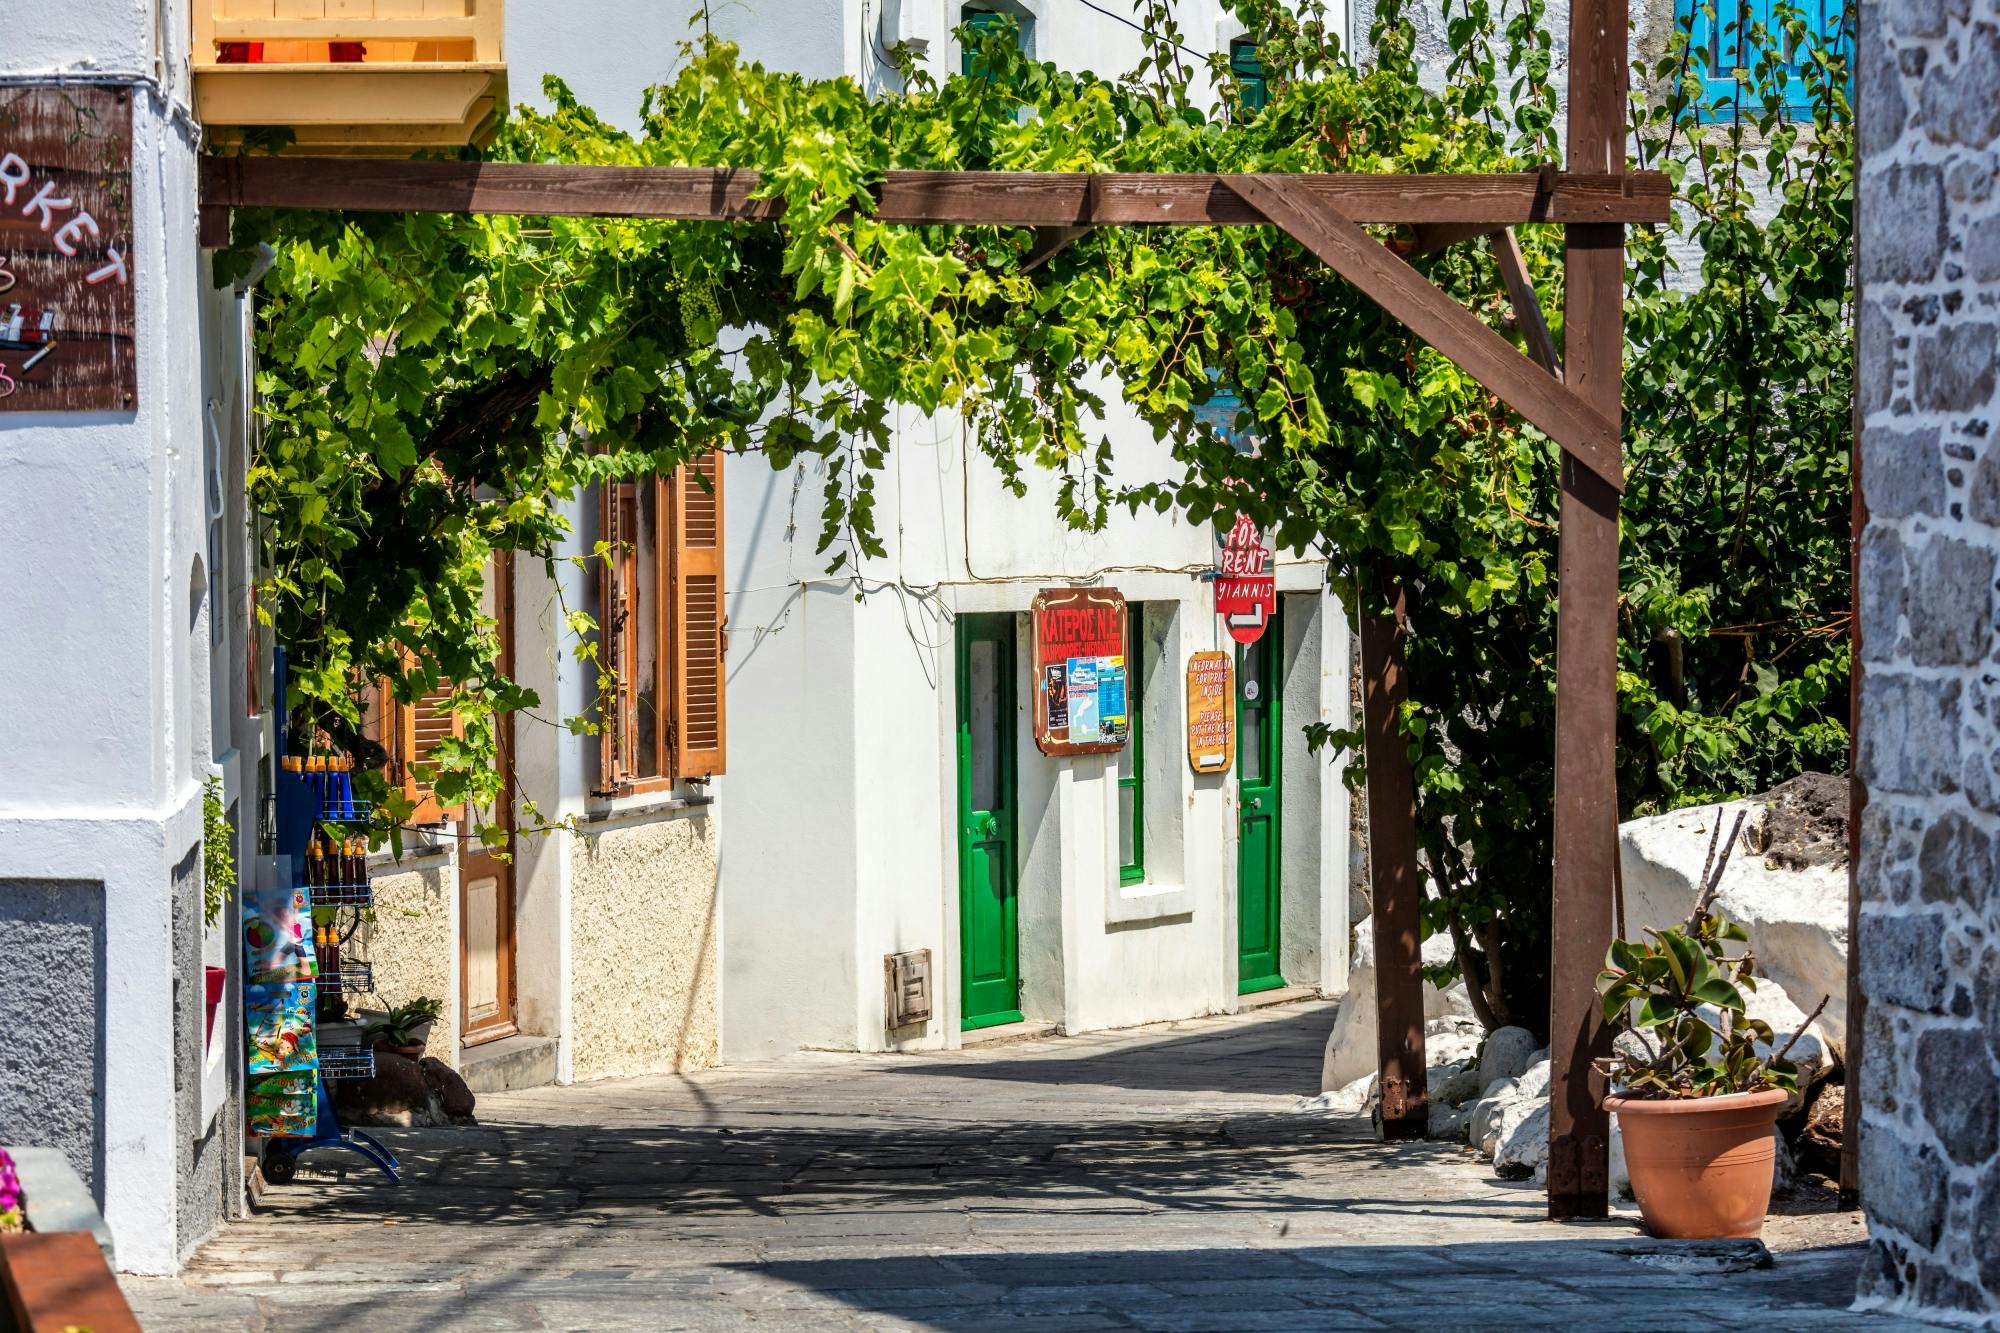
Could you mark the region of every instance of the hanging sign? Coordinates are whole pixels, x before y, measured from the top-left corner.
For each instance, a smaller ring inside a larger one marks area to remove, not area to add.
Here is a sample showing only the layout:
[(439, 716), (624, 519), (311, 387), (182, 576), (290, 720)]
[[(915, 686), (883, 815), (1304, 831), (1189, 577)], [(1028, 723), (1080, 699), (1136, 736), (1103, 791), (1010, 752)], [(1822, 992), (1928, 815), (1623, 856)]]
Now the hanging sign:
[(1126, 657), (1126, 602), (1117, 590), (1097, 588), (1043, 589), (1032, 602), (1035, 685), (1034, 729), (1037, 746), (1048, 755), (1111, 753), (1123, 748), (1129, 734)]
[(1225, 773), (1234, 763), (1236, 739), (1235, 676), (1232, 654), (1222, 651), (1203, 651), (1191, 655), (1186, 671), (1188, 763), (1196, 774)]
[(1222, 539), (1215, 585), (1215, 607), (1232, 639), (1245, 645), (1257, 642), (1269, 624), (1276, 607), (1275, 554), (1268, 537), (1246, 516), (1239, 515)]
[(29, 85), (0, 89), (0, 411), (130, 411), (136, 407), (131, 178), (132, 114), (129, 88)]

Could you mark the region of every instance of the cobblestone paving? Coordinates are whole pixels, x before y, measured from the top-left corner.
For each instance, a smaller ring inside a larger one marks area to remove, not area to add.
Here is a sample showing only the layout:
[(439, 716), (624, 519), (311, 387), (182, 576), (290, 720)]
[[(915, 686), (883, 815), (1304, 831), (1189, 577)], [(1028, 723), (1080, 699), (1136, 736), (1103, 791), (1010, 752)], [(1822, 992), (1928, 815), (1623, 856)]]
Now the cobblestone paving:
[(776, 1064), (484, 1097), (479, 1129), (380, 1132), (408, 1167), (404, 1186), (389, 1189), (345, 1153), (307, 1157), (297, 1183), (270, 1191), (260, 1212), (208, 1244), (182, 1279), (126, 1281), (143, 1326), (158, 1333), (275, 1330), (953, 1329), (1218, 1331), (1532, 1327), (1609, 1330), (1891, 1326), (1844, 1310), (1861, 1252), (1857, 1245), (1782, 1251), (1768, 1268), (1717, 1275), (1707, 1259), (1644, 1241), (1629, 1216), (1570, 1228), (1543, 1222), (1538, 1191), (1497, 1181), (1463, 1152), (1439, 1145), (1376, 1146), (1362, 1125), (1284, 1114), (1300, 1094), (1313, 1092), (1332, 1006), (1309, 1003), (1113, 1034), (997, 1045), (921, 1057), (808, 1055)]

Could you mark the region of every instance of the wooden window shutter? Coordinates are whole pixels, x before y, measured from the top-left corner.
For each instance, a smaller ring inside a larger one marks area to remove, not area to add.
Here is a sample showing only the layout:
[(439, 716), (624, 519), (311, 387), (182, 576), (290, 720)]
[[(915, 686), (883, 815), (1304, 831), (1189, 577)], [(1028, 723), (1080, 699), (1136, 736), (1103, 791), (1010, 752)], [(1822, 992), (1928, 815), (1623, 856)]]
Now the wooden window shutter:
[(609, 696), (599, 698), (599, 791), (614, 792), (627, 781), (634, 770), (632, 749), (636, 732), (636, 718), (631, 623), (637, 579), (637, 491), (631, 482), (612, 482), (600, 488), (600, 530), (608, 551), (599, 576), (600, 667), (614, 678)]
[(385, 779), (400, 789), (416, 808), (410, 818), (412, 824), (435, 824), (463, 818), (464, 805), (441, 806), (430, 783), (418, 780), (414, 765), (431, 762), (432, 750), (442, 738), (463, 736), (463, 721), (451, 704), (453, 682), (443, 679), (412, 706), (398, 702), (386, 678), (376, 686), (376, 703), (370, 719), (388, 756)]
[(669, 630), (671, 641), (674, 775), (685, 780), (723, 773), (726, 740), (725, 659), (727, 644), (723, 578), (724, 539), (723, 454), (711, 451), (676, 470), (670, 483), (672, 552)]

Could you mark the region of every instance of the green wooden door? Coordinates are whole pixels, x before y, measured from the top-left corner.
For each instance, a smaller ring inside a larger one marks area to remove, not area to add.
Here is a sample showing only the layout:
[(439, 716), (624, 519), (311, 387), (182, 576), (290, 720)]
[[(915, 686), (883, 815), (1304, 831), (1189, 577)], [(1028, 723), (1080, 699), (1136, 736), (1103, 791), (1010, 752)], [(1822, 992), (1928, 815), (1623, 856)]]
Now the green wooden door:
[(1020, 1021), (1016, 830), (1015, 693), (1016, 660), (1015, 617), (1011, 614), (960, 615), (956, 622), (958, 818), (962, 987), (961, 1026), (967, 1030)]
[(1281, 619), (1276, 613), (1258, 642), (1238, 649), (1239, 905), (1239, 994), (1278, 988), (1284, 984), (1279, 965), (1280, 914), (1281, 680), (1277, 667), (1282, 635)]

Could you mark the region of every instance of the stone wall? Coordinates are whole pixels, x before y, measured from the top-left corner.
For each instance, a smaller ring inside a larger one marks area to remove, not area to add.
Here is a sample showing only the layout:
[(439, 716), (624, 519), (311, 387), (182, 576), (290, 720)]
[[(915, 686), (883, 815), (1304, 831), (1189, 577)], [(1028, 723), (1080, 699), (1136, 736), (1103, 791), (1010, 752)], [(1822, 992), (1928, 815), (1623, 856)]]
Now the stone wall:
[(1990, 0), (1976, 8), (1963, 0), (1869, 0), (1859, 6), (1859, 393), (1863, 493), (1870, 515), (1861, 545), (1858, 602), (1864, 661), (1859, 738), (1861, 771), (1870, 795), (1862, 825), (1860, 969), (1868, 1004), (1863, 1061), (1862, 1189), (1874, 1243), (1861, 1297), (1872, 1307), (1951, 1309), (2000, 1318), (2000, 890), (1995, 887), (1995, 835), (2000, 832), (2000, 670), (1995, 667), (1994, 583), (2000, 547), (2000, 391), (1996, 391), (1996, 330), (2000, 328), (2000, 203), (1993, 194), (2000, 143), (2000, 34)]
[(0, 1143), (60, 1149), (102, 1207), (104, 1199), (106, 928), (104, 887), (100, 882), (0, 880), (0, 1035)]
[(456, 971), (459, 946), (455, 905), (457, 877), (453, 859), (447, 853), (427, 851), (411, 855), (403, 864), (384, 862), (371, 867), (375, 903), (372, 920), (363, 922), (347, 949), (353, 956), (373, 964), (375, 991), (350, 997), (356, 1007), (385, 1010), (426, 995), (444, 1001), (444, 1013), (432, 1030), (426, 1053), (454, 1067), (459, 1063), (460, 995)]
[(583, 1080), (708, 1068), (718, 1063), (718, 872), (715, 820), (704, 812), (653, 818), (579, 836), (572, 868), (573, 1079)]

